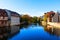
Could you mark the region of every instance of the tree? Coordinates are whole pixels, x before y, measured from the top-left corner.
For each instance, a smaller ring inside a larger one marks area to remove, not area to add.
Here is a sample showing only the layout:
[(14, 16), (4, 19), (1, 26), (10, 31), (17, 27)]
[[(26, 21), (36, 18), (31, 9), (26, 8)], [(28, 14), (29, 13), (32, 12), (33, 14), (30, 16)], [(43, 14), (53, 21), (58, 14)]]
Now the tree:
[(28, 15), (25, 15), (21, 16), (21, 22), (24, 22), (29, 24), (30, 23), (32, 18)]
[(45, 21), (46, 23), (47, 19), (47, 15), (48, 14), (44, 13), (43, 21)]
[(32, 18), (32, 23), (37, 23), (37, 17), (35, 16), (33, 17)]

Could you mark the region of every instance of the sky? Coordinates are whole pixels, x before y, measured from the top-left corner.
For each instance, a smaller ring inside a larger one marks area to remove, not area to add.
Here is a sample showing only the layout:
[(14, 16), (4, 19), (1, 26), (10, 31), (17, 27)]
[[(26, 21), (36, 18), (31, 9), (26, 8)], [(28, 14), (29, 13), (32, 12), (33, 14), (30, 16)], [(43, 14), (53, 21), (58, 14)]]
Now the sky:
[(54, 11), (55, 11), (55, 12), (60, 10), (60, 0), (0, 0), (0, 9), (6, 9), (14, 11), (22, 15), (23, 14), (27, 14), (31, 16), (42, 16), (45, 12)]

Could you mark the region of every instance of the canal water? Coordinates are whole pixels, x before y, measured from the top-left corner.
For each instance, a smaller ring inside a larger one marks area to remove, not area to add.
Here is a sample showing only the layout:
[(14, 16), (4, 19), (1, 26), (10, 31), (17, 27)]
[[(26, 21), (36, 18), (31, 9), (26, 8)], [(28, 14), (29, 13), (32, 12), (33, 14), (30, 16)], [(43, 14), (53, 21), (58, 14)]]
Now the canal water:
[(7, 39), (10, 40), (60, 40), (60, 36), (57, 36), (57, 33), (56, 36), (53, 32), (45, 30), (45, 28), (44, 27), (37, 24), (37, 25), (32, 24), (30, 25), (26, 25), (28, 26), (23, 25), (22, 27), (24, 28), (21, 28), (19, 32), (13, 36)]

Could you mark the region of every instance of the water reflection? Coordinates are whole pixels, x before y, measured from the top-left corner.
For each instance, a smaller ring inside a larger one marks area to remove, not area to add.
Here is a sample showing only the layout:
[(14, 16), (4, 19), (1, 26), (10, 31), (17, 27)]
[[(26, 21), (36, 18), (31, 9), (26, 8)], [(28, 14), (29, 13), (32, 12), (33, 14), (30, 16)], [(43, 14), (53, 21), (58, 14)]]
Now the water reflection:
[(7, 40), (8, 35), (7, 37), (8, 34), (8, 30), (4, 27), (1, 27), (0, 30), (0, 40)]
[[(0, 40), (8, 40), (6, 39), (11, 40), (60, 40), (60, 31), (59, 33), (60, 29), (58, 28), (59, 29), (55, 28), (52, 28), (54, 27), (50, 25), (44, 26), (45, 27), (38, 25), (40, 24), (33, 24), (25, 25), (23, 24), (19, 26), (14, 26), (10, 27), (9, 31), (7, 28), (0, 28)], [(1, 39), (1, 35), (4, 35), (3, 39)], [(18, 31), (17, 32), (17, 33), (14, 32)], [(14, 35), (12, 34), (15, 33)], [(7, 37), (5, 36), (8, 35)], [(17, 29), (16, 30), (16, 28), (17, 28)]]
[(1, 27), (0, 30), (0, 40), (7, 40), (7, 38), (11, 37), (15, 34), (21, 31), (18, 30), (20, 30), (20, 26), (11, 26), (9, 27)]
[(36, 23), (32, 23), (27, 25), (26, 24), (22, 24), (20, 25), (20, 29), (31, 27), (39, 25)]
[(48, 27), (44, 27), (45, 31), (46, 31), (50, 34), (53, 35), (60, 36), (60, 28), (53, 28), (53, 26), (49, 25), (46, 26)]
[[(20, 32), (11, 38), (8, 39), (11, 40), (60, 40), (60, 35), (59, 37), (60, 33), (55, 33), (60, 31), (56, 31), (58, 30), (54, 28), (53, 31), (53, 33), (51, 27), (49, 24), (50, 28), (46, 27), (43, 27), (37, 24), (36, 25), (32, 24), (28, 25), (21, 25)], [(55, 31), (55, 32), (54, 33), (54, 31)], [(57, 36), (57, 34), (58, 34), (58, 35)]]

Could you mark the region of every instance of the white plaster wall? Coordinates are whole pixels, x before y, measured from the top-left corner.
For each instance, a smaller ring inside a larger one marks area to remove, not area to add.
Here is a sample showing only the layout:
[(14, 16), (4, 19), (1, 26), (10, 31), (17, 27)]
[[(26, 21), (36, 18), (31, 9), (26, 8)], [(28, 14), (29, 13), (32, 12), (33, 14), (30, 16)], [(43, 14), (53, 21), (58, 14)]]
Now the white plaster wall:
[(52, 21), (53, 22), (58, 22), (58, 14), (57, 13), (53, 16)]
[(11, 25), (16, 25), (20, 24), (20, 18), (18, 17), (11, 16)]

